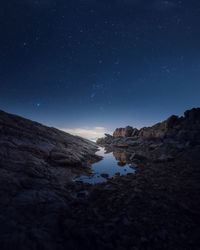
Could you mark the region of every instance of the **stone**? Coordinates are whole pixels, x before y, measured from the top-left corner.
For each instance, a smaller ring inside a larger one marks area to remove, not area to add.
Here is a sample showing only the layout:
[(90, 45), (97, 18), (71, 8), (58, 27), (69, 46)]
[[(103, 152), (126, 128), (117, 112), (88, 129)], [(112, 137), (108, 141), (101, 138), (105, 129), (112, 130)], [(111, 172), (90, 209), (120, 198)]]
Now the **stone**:
[(110, 135), (105, 133), (105, 137), (97, 139), (96, 143), (99, 145), (110, 144), (112, 143), (113, 139), (114, 138)]
[(137, 135), (137, 131), (138, 131), (137, 129), (130, 126), (128, 126), (124, 128), (118, 128), (114, 131), (113, 136), (114, 137), (128, 137)]
[(102, 172), (101, 177), (106, 178), (110, 177), (109, 176), (108, 174), (104, 173), (103, 174)]
[(94, 143), (79, 137), (71, 135), (57, 129), (48, 127), (43, 125), (18, 116), (9, 114), (2, 111), (0, 111), (0, 162), (2, 167), (9, 168), (17, 169), (17, 165), (21, 169), (26, 166), (26, 174), (30, 166), (30, 172), (33, 173), (33, 167), (35, 166), (35, 174), (39, 173), (43, 169), (50, 166), (72, 166), (83, 165), (84, 163), (96, 158), (95, 153), (97, 151), (97, 147)]
[[(200, 145), (200, 108), (195, 108), (185, 112), (183, 117), (179, 117), (175, 115), (170, 116), (167, 120), (156, 124), (150, 127), (144, 127), (139, 130), (130, 126), (126, 126), (125, 128), (116, 128), (112, 136), (107, 136), (98, 140), (97, 143), (99, 144), (103, 143), (118, 147), (125, 147), (125, 145), (135, 147), (140, 146), (144, 143), (149, 144), (148, 140), (152, 140), (159, 139), (161, 144), (164, 139), (165, 143), (169, 143), (165, 140), (167, 140), (171, 143), (185, 143), (190, 140), (191, 145)], [(157, 146), (149, 146), (153, 149)]]

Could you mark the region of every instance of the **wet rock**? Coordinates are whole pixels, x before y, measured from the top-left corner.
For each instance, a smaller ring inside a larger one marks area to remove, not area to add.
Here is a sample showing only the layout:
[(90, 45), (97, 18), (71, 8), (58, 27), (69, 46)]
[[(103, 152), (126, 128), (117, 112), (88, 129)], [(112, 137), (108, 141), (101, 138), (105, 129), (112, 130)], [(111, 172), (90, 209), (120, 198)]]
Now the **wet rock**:
[(101, 177), (106, 178), (110, 177), (109, 176), (108, 174), (104, 173), (103, 174), (102, 172)]
[(117, 162), (117, 165), (121, 167), (124, 167), (126, 164), (126, 162)]
[(136, 163), (132, 163), (131, 165), (130, 163), (130, 167), (134, 169), (138, 166)]
[(115, 177), (119, 177), (120, 175), (120, 173), (118, 171), (116, 174), (115, 172)]

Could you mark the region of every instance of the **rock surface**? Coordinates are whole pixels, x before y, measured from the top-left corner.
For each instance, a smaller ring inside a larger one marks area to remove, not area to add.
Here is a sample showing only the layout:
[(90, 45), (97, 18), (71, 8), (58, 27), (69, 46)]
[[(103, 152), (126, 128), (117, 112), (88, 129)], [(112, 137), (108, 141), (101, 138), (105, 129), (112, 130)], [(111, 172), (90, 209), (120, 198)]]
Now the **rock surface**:
[(36, 122), (0, 111), (0, 159), (1, 169), (3, 168), (16, 169), (18, 165), (21, 168), (25, 167), (28, 172), (27, 164), (30, 168), (36, 166), (42, 170), (54, 167), (77, 167), (75, 166), (83, 167), (89, 160), (93, 160), (97, 157), (93, 154), (97, 151), (97, 146), (92, 142), (77, 136), (73, 136), (57, 129), (44, 126)]
[[(72, 177), (78, 175), (90, 172), (90, 163), (99, 159), (95, 154), (97, 147), (94, 143), (79, 137), (74, 136), (54, 128), (47, 127), (35, 122), (13, 115), (0, 111), (0, 220), (3, 224), (10, 225), (19, 231), (14, 237), (14, 241), (18, 239), (18, 233), (20, 237), (20, 230), (16, 222), (24, 216), (21, 214), (24, 209), (37, 209), (38, 205), (48, 203), (56, 208), (56, 206), (60, 206), (64, 204), (63, 198), (59, 198), (59, 193), (65, 184), (71, 182)], [(3, 237), (1, 233), (0, 243)], [(0, 230), (4, 229), (0, 226)], [(25, 249), (32, 249), (28, 247)], [(9, 231), (6, 233), (9, 235)]]
[[(125, 137), (114, 137), (107, 135), (107, 151), (114, 151), (112, 144), (118, 145), (114, 154), (122, 167), (127, 162), (135, 168), (135, 173), (113, 178), (107, 178), (107, 182), (93, 185), (80, 182), (71, 182), (68, 176), (88, 170), (86, 162), (96, 160), (94, 153), (97, 147), (92, 143), (79, 137), (75, 137), (53, 128), (49, 128), (15, 116), (0, 112), (0, 244), (1, 250), (78, 250), (114, 250), (147, 250), (168, 249), (184, 250), (193, 250), (200, 249), (199, 231), (200, 219), (199, 209), (200, 205), (200, 146), (196, 140), (199, 123), (195, 122), (197, 118), (196, 112), (185, 112), (184, 129), (178, 130), (182, 133), (175, 140), (172, 136), (156, 137)], [(188, 136), (186, 140), (181, 136), (186, 132)], [(195, 133), (195, 138), (190, 135), (190, 129)], [(171, 126), (175, 129), (176, 117)]]
[(124, 128), (118, 128), (114, 131), (113, 135), (105, 135), (105, 138), (101, 138), (97, 140), (97, 144), (101, 145), (124, 146), (126, 145), (131, 146), (137, 145), (150, 138), (156, 138), (167, 141), (171, 140), (176, 141), (185, 145), (186, 143), (195, 144), (200, 144), (200, 108), (194, 108), (185, 112), (183, 117), (179, 117), (174, 115), (170, 117), (166, 120), (160, 123), (158, 123), (151, 127), (145, 127), (139, 130), (135, 128), (128, 126)]
[(130, 127), (132, 126), (128, 126), (124, 128), (118, 128), (114, 131), (113, 136), (114, 137), (129, 137), (133, 136), (138, 135), (138, 130), (135, 128)]

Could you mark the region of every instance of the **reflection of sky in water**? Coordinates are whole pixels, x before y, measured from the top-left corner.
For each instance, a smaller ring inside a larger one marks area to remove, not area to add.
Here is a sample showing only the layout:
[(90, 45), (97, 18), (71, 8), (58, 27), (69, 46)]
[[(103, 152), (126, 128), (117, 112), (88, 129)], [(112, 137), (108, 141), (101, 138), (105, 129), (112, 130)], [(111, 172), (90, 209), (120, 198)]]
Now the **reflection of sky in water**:
[(93, 175), (89, 176), (82, 176), (78, 178), (76, 178), (76, 180), (80, 180), (89, 183), (93, 183), (104, 182), (107, 180), (99, 175), (103, 174), (107, 174), (110, 176), (108, 177), (113, 177), (116, 173), (120, 173), (120, 175), (125, 175), (128, 173), (134, 173), (134, 170), (128, 165), (130, 164), (123, 163), (126, 165), (122, 166), (119, 166), (117, 161), (113, 155), (113, 152), (105, 154), (104, 148), (100, 148), (100, 151), (97, 152), (97, 154), (104, 157), (101, 161), (98, 162), (93, 164), (92, 167)]

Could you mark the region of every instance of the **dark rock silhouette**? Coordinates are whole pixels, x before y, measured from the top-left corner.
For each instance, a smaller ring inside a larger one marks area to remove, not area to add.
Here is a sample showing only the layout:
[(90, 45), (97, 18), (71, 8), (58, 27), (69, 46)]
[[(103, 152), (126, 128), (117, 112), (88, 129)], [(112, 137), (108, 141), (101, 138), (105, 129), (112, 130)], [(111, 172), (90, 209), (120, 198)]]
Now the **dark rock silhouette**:
[(128, 126), (124, 128), (118, 128), (114, 131), (113, 136), (109, 135), (105, 135), (105, 138), (101, 138), (97, 140), (97, 144), (105, 145), (107, 144), (111, 144), (114, 146), (136, 145), (140, 144), (141, 140), (151, 138), (170, 139), (176, 140), (183, 143), (193, 143), (200, 144), (200, 108), (194, 108), (185, 112), (183, 117), (179, 117), (174, 115), (170, 117), (166, 120), (160, 123), (158, 123), (151, 127), (145, 127), (139, 130), (135, 128)]

